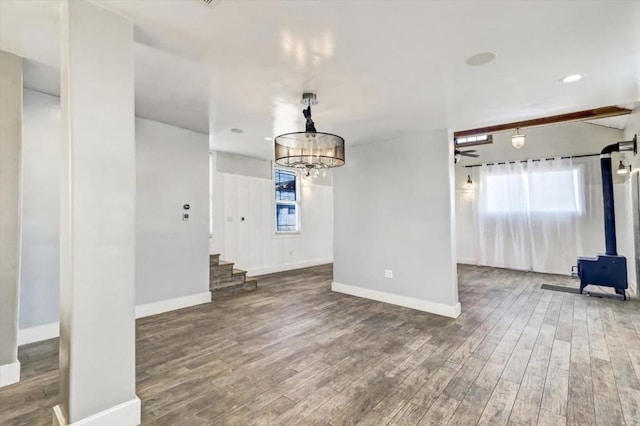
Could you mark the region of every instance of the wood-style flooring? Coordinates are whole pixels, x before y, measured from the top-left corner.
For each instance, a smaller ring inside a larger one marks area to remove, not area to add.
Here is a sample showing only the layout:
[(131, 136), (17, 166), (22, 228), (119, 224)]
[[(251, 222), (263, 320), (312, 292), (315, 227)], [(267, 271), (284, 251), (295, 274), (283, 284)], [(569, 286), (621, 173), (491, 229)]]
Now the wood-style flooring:
[[(640, 425), (640, 302), (623, 302), (539, 289), (541, 284), (578, 285), (565, 277), (470, 266), (459, 266), (459, 294), (463, 314), (455, 320), (381, 303), (330, 292), (331, 265), (261, 277), (257, 292), (228, 297), (208, 304), (137, 320), (137, 394), (142, 401), (142, 423), (150, 425), (338, 425), (349, 424), (380, 425), (567, 424)], [(58, 403), (57, 339), (20, 347), (22, 382), (0, 389), (0, 425), (51, 425), (51, 407)]]

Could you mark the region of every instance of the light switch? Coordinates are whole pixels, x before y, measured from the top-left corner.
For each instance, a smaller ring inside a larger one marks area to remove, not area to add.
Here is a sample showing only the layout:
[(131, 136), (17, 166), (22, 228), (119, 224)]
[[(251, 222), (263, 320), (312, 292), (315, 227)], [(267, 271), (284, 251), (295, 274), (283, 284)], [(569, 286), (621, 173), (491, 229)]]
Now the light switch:
[(390, 279), (394, 278), (393, 277), (393, 271), (391, 270), (385, 270), (384, 273), (385, 278)]

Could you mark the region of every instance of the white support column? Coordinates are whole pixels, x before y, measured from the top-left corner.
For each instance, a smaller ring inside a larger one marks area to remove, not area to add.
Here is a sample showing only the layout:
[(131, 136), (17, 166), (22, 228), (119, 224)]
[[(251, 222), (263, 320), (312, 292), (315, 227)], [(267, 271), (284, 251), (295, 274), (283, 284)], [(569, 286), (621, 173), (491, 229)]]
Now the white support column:
[(133, 26), (130, 21), (84, 0), (63, 1), (61, 12), (61, 87), (62, 123), (60, 273), (60, 404), (54, 408), (54, 424), (69, 425), (135, 425), (140, 423), (141, 404), (135, 393), (135, 287), (135, 143), (133, 45)]
[(0, 387), (18, 382), (20, 377), (20, 364), (17, 359), (18, 297), (19, 289), (20, 215), (20, 159), (22, 135), (22, 58), (0, 50), (0, 204), (1, 208), (0, 219)]

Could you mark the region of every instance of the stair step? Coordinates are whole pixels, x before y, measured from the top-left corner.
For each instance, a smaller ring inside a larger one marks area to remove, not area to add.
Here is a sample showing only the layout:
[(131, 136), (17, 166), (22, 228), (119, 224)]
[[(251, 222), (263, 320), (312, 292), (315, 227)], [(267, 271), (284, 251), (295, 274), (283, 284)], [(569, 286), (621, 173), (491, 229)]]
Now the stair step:
[(234, 268), (233, 269), (234, 264), (233, 263), (221, 261), (220, 265), (210, 265), (210, 276), (215, 278), (226, 277), (231, 275)]
[(230, 275), (222, 277), (214, 277), (214, 281), (210, 284), (210, 288), (215, 288), (227, 286), (237, 284), (241, 284), (245, 282), (245, 274), (237, 274), (235, 275)]
[(231, 285), (223, 287), (211, 289), (212, 297), (214, 299), (235, 294), (254, 291), (257, 289), (257, 279), (252, 278), (245, 282), (239, 284)]
[(233, 294), (243, 292), (252, 291), (257, 288), (257, 279), (246, 277), (247, 271), (235, 268), (233, 262), (229, 262), (219, 259), (219, 255), (210, 255), (210, 287), (213, 297), (219, 297), (223, 295)]

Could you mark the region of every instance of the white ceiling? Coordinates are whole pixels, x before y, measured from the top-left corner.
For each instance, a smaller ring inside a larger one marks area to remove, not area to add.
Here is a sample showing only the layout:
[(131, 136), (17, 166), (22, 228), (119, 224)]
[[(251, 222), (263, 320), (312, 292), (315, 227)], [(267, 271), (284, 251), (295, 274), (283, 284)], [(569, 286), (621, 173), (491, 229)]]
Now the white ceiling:
[(629, 115), (623, 115), (621, 116), (607, 117), (594, 120), (586, 120), (587, 123), (594, 124), (605, 127), (621, 130), (625, 129), (629, 121)]
[[(136, 25), (136, 109), (137, 115), (204, 132), (211, 131), (211, 148), (272, 159), (272, 144), (263, 138), (305, 128), (299, 101), (302, 90), (316, 90), (320, 104), (313, 110), (317, 130), (339, 133), (351, 144), (385, 141), (434, 129), (459, 130), (610, 105), (627, 105), (640, 98), (640, 2), (627, 1), (573, 2), (523, 1), (514, 2), (494, 1), (254, 1), (220, 0), (209, 6), (200, 0), (169, 1), (151, 0), (111, 0), (94, 2), (132, 19)], [(0, 47), (28, 58), (24, 83), (44, 91), (56, 91), (58, 56), (57, 1), (0, 1)], [(470, 55), (487, 51), (495, 52), (498, 59), (486, 65), (472, 68), (464, 63)], [(558, 80), (571, 72), (586, 75), (578, 83), (562, 84)], [(231, 128), (243, 128), (244, 134), (230, 133)]]

